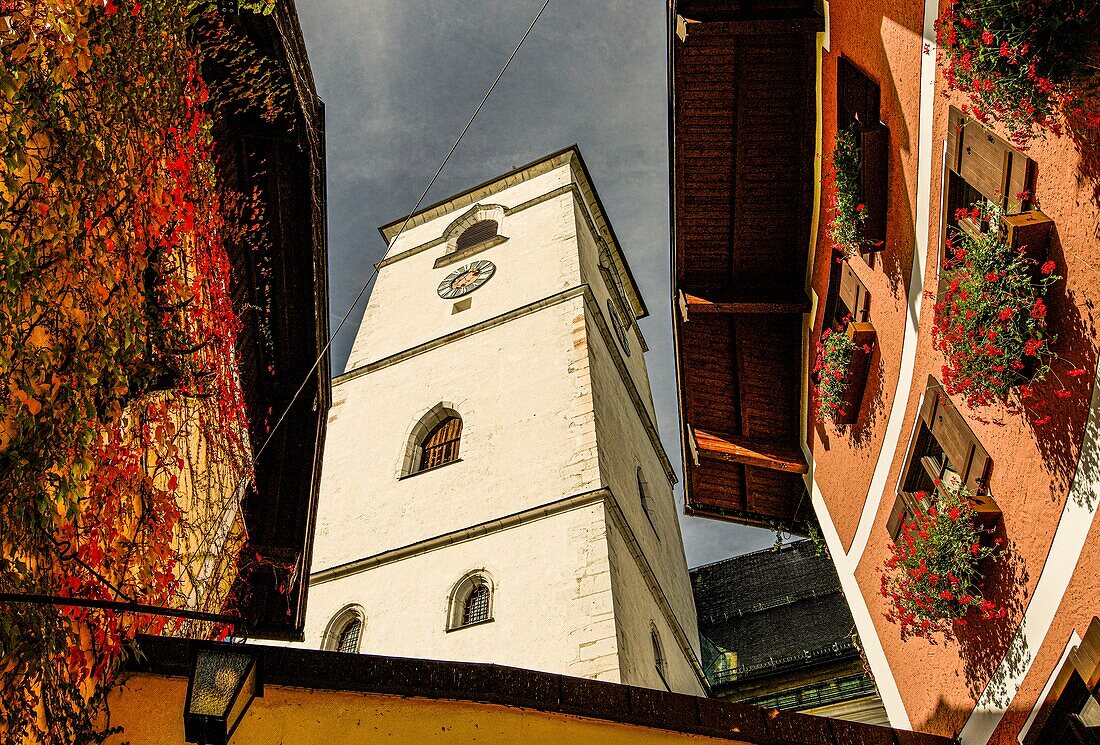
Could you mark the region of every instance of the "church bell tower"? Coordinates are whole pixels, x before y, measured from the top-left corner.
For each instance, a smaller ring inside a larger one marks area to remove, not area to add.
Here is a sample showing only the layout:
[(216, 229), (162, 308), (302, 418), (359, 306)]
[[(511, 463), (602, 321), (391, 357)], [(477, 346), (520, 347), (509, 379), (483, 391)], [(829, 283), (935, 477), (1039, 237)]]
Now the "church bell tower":
[(329, 650), (501, 664), (702, 695), (695, 612), (673, 495), (674, 472), (659, 440), (638, 320), (647, 311), (578, 150), (573, 146), (438, 203), (380, 229), (388, 245), (345, 372), (334, 381), (310, 585), (305, 644)]

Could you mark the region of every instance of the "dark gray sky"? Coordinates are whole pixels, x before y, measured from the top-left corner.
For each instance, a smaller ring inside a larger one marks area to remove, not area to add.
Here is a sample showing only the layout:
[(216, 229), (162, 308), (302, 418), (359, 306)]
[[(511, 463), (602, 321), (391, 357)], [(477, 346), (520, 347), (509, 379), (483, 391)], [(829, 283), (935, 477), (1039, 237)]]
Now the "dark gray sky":
[[(678, 471), (680, 462), (669, 295), (668, 190), (664, 3), (657, 0), (553, 0), (427, 197), (425, 205), (570, 144), (578, 143), (652, 314), (640, 324), (651, 349), (646, 357), (664, 444)], [(328, 217), (332, 324), (334, 328), (386, 249), (376, 227), (408, 213), (542, 3), (538, 0), (296, 0), (319, 93), (327, 106)], [(681, 516), (689, 564), (693, 566), (772, 544), (770, 532)], [(362, 311), (362, 301), (333, 345), (334, 370), (342, 372)]]

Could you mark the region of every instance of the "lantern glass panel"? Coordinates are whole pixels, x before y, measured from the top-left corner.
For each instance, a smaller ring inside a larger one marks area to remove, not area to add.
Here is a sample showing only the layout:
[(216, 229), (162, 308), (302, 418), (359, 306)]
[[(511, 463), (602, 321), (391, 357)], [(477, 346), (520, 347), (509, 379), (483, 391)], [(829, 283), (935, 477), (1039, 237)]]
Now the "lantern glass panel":
[[(237, 693), (241, 690), (242, 679), (249, 674), (249, 667), (253, 665), (252, 655), (218, 650), (202, 650), (197, 653), (190, 710), (190, 714), (218, 717), (226, 717)], [(251, 691), (248, 695), (238, 698), (237, 705), (242, 698), (247, 702), (251, 697)]]

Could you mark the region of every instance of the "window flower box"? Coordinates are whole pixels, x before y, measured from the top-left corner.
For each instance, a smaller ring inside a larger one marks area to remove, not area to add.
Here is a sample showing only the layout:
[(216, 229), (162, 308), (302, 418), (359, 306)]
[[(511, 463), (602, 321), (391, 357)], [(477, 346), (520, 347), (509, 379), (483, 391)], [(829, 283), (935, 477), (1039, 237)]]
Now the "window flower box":
[(876, 339), (875, 330), (870, 322), (851, 322), (843, 329), (826, 329), (818, 346), (818, 357), (814, 370), (817, 380), (819, 415), (831, 418), (837, 425), (850, 425), (856, 423), (862, 405), (873, 349)]
[(935, 23), (940, 62), (948, 87), (966, 94), (971, 102), (967, 112), (983, 123), (994, 121), (1001, 123), (1013, 143), (1021, 146), (1048, 131), (1060, 137), (1064, 128), (1063, 114), (1077, 112), (1088, 118), (1096, 118), (1095, 100), (1086, 93), (1095, 84), (1096, 72), (1089, 64), (1090, 43), (1099, 5), (1093, 0), (1062, 0), (1058, 2), (1024, 3), (1014, 0), (952, 0)]
[(906, 514), (899, 537), (891, 544), (891, 551), (882, 568), (880, 594), (888, 603), (887, 619), (899, 625), (903, 640), (916, 637), (932, 640), (938, 634), (950, 639), (956, 626), (973, 620), (972, 611), (979, 613), (982, 621), (1002, 617), (1007, 611), (982, 597), (981, 582), (984, 562), (1000, 555), (1002, 539), (992, 536), (1001, 515), (991, 497), (975, 497), (964, 487), (951, 487), (945, 479), (939, 482), (932, 498), (922, 492), (913, 496), (919, 507)]
[(1002, 227), (1007, 245), (1012, 249), (1022, 254), (1031, 266), (1033, 278), (1039, 279), (1039, 269), (1047, 259), (1053, 230), (1053, 221), (1039, 210), (1031, 210), (1015, 214), (1002, 216)]
[(1053, 273), (1055, 263), (1045, 259), (1051, 226), (1048, 218), (1036, 211), (1004, 217), (997, 206), (987, 203), (962, 211), (972, 223), (985, 229), (980, 232), (958, 231), (947, 239), (946, 285), (936, 306), (933, 328), (933, 347), (944, 354), (943, 379), (947, 393), (963, 395), (971, 409), (1004, 400), (1018, 387), (1030, 381), (1045, 379), (1055, 355), (1051, 347), (1056, 337), (1047, 330), (1045, 295), (1060, 278)]
[(881, 123), (866, 126), (857, 122), (837, 133), (833, 152), (831, 177), (833, 193), (828, 197), (833, 214), (827, 231), (837, 249), (847, 256), (880, 251), (885, 248), (886, 231), (888, 146), (889, 132)]

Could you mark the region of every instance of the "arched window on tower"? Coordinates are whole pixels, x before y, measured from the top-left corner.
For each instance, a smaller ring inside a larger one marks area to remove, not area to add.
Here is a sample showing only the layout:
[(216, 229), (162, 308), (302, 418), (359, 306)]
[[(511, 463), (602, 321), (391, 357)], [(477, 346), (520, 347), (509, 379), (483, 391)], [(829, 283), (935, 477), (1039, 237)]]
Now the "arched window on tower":
[(362, 629), (362, 621), (357, 617), (348, 621), (341, 630), (340, 635), (337, 641), (336, 651), (348, 653), (355, 653), (359, 651), (359, 645)]
[(467, 575), (457, 584), (452, 592), (448, 622), (448, 631), (486, 622), (492, 620), (493, 585), (488, 575), (481, 571), (475, 571)]
[(649, 523), (655, 534), (660, 540), (660, 535), (656, 528), (651, 510), (652, 506), (648, 490), (648, 487), (640, 466), (637, 470), (637, 485), (640, 502), (644, 513)]
[(490, 589), (485, 585), (479, 585), (472, 589), (463, 604), (463, 610), (462, 625), (469, 625), (489, 619)]
[(344, 608), (333, 617), (329, 624), (322, 642), (323, 649), (348, 653), (359, 653), (364, 623), (364, 617), (361, 607), (354, 605)]
[(462, 419), (456, 416), (451, 416), (440, 422), (431, 429), (425, 437), (420, 446), (421, 450), (420, 462), (417, 471), (421, 471), (443, 465), (458, 460), (462, 428)]
[(471, 247), (491, 239), (497, 235), (498, 227), (498, 223), (494, 220), (480, 220), (464, 230), (458, 237), (455, 250), (460, 250)]

